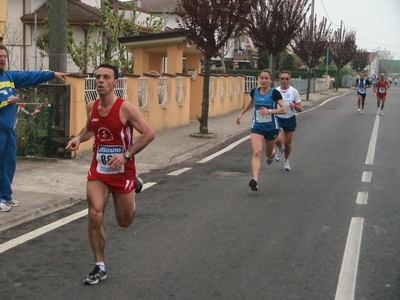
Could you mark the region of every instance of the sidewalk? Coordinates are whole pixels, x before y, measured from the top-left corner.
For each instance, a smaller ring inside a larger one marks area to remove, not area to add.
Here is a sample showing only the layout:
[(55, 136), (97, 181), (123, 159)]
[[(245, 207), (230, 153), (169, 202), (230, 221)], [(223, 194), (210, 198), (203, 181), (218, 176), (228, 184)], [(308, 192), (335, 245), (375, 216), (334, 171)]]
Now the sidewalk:
[[(74, 159), (57, 160), (53, 159), (33, 160), (21, 159), (17, 160), (17, 169), (13, 184), (13, 198), (21, 202), (20, 207), (14, 207), (10, 212), (0, 212), (0, 232), (23, 223), (75, 204), (86, 199), (86, 177), (91, 162), (92, 152), (87, 152)], [(198, 132), (199, 124), (196, 119), (186, 125), (156, 132), (156, 139), (140, 153), (136, 157), (136, 163), (139, 174), (162, 168), (183, 161), (210, 149), (229, 139), (246, 132), (250, 132), (252, 114), (249, 110), (243, 117), (241, 126), (236, 125), (236, 118), (239, 110), (225, 115), (209, 118), (209, 132), (217, 135), (210, 139), (190, 137), (190, 134)], [(325, 100), (349, 91), (349, 89), (344, 88), (337, 91), (330, 90), (319, 94), (310, 94), (309, 100), (305, 100), (306, 96), (302, 94), (302, 105), (305, 110), (320, 103)]]

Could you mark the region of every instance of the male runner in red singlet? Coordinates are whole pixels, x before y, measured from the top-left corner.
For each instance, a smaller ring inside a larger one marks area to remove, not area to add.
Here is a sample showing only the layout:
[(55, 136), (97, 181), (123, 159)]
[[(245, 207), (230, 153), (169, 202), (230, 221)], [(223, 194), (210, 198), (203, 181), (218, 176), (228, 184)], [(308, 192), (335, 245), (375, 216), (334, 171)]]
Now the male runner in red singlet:
[[(104, 252), (106, 235), (103, 221), (105, 209), (109, 195), (112, 193), (117, 221), (121, 227), (129, 227), (133, 221), (136, 209), (135, 197), (136, 179), (136, 172), (134, 156), (147, 146), (155, 137), (155, 133), (132, 104), (114, 95), (114, 90), (118, 83), (118, 70), (115, 66), (107, 64), (101, 64), (96, 71), (96, 85), (99, 96), (98, 100), (91, 102), (87, 105), (87, 120), (86, 125), (78, 135), (69, 142), (66, 148), (74, 151), (79, 148), (80, 143), (94, 137), (93, 154), (92, 163), (88, 174), (87, 189), (87, 194), (89, 209), (89, 238), (95, 261), (95, 269), (85, 277), (83, 284), (95, 284), (107, 277), (104, 261)], [(134, 128), (141, 134), (135, 143), (132, 143), (133, 132)]]
[(390, 86), (389, 82), (385, 79), (385, 75), (386, 74), (382, 73), (380, 75), (380, 79), (378, 80), (374, 89), (374, 92), (376, 92), (377, 98), (377, 114), (382, 116), (386, 98), (387, 92), (387, 91), (390, 87)]

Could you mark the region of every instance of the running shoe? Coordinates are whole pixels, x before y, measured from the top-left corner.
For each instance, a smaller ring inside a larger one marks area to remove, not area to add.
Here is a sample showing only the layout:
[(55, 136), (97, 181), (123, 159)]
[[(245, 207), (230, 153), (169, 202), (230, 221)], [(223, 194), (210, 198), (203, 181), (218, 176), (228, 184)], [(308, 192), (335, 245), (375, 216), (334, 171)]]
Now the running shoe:
[(249, 182), (249, 186), (250, 186), (252, 191), (258, 191), (258, 186), (257, 182), (253, 177)]
[(141, 178), (137, 177), (136, 178), (136, 185), (135, 192), (136, 194), (140, 193), (143, 187), (143, 180)]
[(291, 168), (289, 164), (289, 160), (284, 160), (284, 164), (283, 169), (286, 171), (291, 171)]
[(380, 115), (381, 114), (381, 110), (379, 108), (377, 111), (377, 115)]
[(0, 212), (7, 212), (11, 210), (13, 208), (7, 205), (2, 202), (0, 202)]
[(91, 285), (96, 284), (100, 281), (104, 280), (107, 278), (107, 274), (106, 271), (102, 271), (98, 265), (95, 265), (94, 270), (91, 272), (84, 278), (83, 283), (87, 285)]
[(364, 109), (361, 109), (361, 114), (364, 114)]
[(9, 200), (4, 200), (3, 198), (2, 202), (6, 205), (12, 207), (18, 207), (20, 205), (19, 201), (17, 201), (13, 199)]
[(383, 116), (384, 115), (383, 111), (380, 111), (380, 115)]
[(360, 113), (361, 113), (360, 109), (359, 108), (357, 112)]
[(278, 161), (280, 161), (282, 157), (282, 155), (285, 149), (283, 145), (282, 147), (278, 149), (278, 151), (275, 156), (275, 160)]

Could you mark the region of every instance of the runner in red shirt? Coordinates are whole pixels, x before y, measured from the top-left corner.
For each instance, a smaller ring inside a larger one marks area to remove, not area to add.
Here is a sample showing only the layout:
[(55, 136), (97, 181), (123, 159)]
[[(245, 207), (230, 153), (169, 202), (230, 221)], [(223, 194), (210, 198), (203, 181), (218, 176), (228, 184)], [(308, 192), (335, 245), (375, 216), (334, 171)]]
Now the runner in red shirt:
[[(87, 105), (87, 120), (86, 125), (78, 135), (69, 142), (66, 148), (75, 151), (79, 148), (80, 143), (94, 137), (93, 154), (92, 164), (89, 171), (87, 185), (87, 195), (89, 210), (89, 238), (95, 261), (95, 269), (84, 278), (83, 283), (91, 285), (107, 278), (107, 274), (104, 262), (104, 252), (106, 236), (103, 222), (105, 209), (110, 194), (112, 194), (117, 222), (123, 228), (129, 227), (133, 221), (136, 209), (135, 196), (135, 189), (137, 184), (135, 179), (136, 173), (134, 156), (147, 146), (155, 137), (155, 133), (141, 116), (138, 110), (131, 103), (115, 96), (114, 90), (118, 83), (118, 70), (115, 66), (107, 64), (101, 64), (96, 72), (96, 85), (99, 96), (98, 100), (91, 102)], [(139, 132), (140, 136), (135, 143), (132, 143), (133, 129)]]
[(379, 115), (383, 115), (383, 111), (385, 103), (387, 92), (387, 91), (390, 87), (390, 86), (389, 82), (385, 79), (385, 74), (381, 72), (380, 77), (380, 78), (377, 82), (375, 87), (374, 88), (374, 92), (376, 92), (377, 98), (377, 114)]

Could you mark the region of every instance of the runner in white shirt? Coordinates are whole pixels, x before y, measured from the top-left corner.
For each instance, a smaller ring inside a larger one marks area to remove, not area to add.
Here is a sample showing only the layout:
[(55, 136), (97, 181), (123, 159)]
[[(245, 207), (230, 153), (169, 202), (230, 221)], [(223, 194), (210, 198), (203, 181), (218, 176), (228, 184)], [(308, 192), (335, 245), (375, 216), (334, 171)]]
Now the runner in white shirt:
[(283, 151), (285, 156), (283, 169), (287, 171), (291, 170), (289, 163), (289, 158), (292, 148), (292, 141), (294, 133), (297, 127), (297, 123), (296, 112), (302, 112), (301, 98), (298, 91), (290, 85), (291, 83), (291, 74), (287, 71), (282, 71), (280, 74), (280, 86), (276, 89), (281, 92), (286, 108), (286, 115), (277, 115), (278, 120), (280, 125), (280, 132), (278, 137), (276, 140), (276, 146), (279, 148), (275, 157), (276, 161), (280, 161), (282, 157)]
[[(358, 106), (358, 113), (359, 113), (363, 114), (364, 112), (365, 100), (367, 91), (366, 89), (371, 87), (372, 85), (368, 79), (367, 80), (366, 75), (364, 71), (360, 72), (360, 76), (356, 81), (356, 83), (354, 89), (357, 90)], [(361, 111), (360, 108), (360, 104), (361, 106)]]

